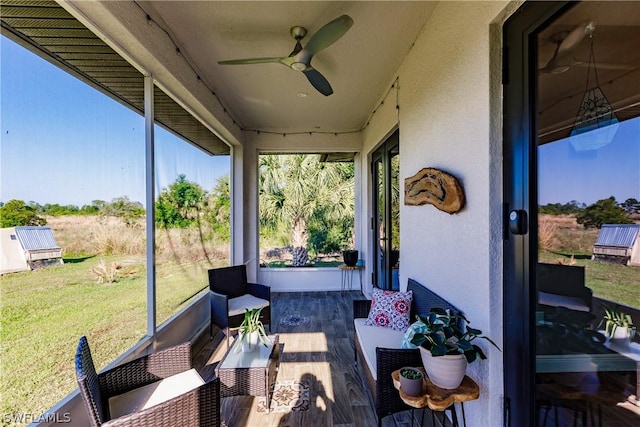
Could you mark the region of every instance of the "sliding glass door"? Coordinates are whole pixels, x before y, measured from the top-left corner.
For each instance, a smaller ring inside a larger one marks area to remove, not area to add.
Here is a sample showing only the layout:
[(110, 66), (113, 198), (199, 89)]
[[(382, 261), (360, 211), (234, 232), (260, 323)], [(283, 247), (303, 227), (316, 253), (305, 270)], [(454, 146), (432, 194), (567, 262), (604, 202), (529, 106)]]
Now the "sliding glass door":
[[(505, 27), (505, 207), (505, 382), (507, 418), (511, 425), (519, 425), (518, 420), (528, 419), (530, 425), (573, 425), (640, 426), (640, 342), (633, 336), (640, 319), (640, 254), (640, 210), (640, 51), (640, 2), (582, 2), (566, 4), (527, 4)], [(610, 337), (614, 326), (625, 338)]]

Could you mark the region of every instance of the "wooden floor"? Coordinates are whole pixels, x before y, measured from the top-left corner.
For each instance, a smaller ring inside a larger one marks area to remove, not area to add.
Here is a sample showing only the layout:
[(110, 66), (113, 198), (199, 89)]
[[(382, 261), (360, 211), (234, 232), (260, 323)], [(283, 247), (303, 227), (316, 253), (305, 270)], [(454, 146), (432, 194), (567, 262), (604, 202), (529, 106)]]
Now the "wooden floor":
[[(310, 406), (308, 411), (285, 413), (273, 412), (269, 414), (257, 411), (257, 398), (249, 396), (226, 397), (222, 399), (222, 417), (227, 427), (257, 427), (270, 426), (311, 427), (315, 426), (356, 427), (371, 427), (377, 425), (377, 419), (368, 392), (354, 363), (352, 300), (365, 298), (357, 290), (343, 294), (335, 292), (272, 293), (272, 332), (279, 334), (280, 343), (284, 344), (277, 381), (296, 380), (308, 380), (310, 387)], [(194, 364), (205, 379), (215, 375), (214, 370), (226, 351), (226, 344), (220, 332), (194, 355)], [(411, 423), (411, 411), (406, 411), (383, 418), (383, 427), (409, 427)], [(296, 326), (288, 326), (280, 322), (281, 318), (295, 314), (308, 317), (309, 322)], [(431, 426), (431, 417), (426, 414), (424, 426)], [(415, 416), (421, 415), (421, 411), (415, 410)]]
[[(222, 399), (222, 418), (226, 427), (264, 427), (268, 426), (301, 427), (329, 426), (342, 427), (377, 427), (377, 420), (367, 387), (363, 383), (359, 368), (354, 363), (352, 300), (364, 298), (358, 290), (344, 293), (334, 292), (272, 293), (272, 319), (271, 332), (279, 334), (279, 341), (283, 345), (277, 382), (308, 380), (310, 387), (310, 408), (306, 411), (285, 413), (277, 412), (266, 413), (257, 411), (258, 398), (247, 396), (226, 397)], [(215, 368), (228, 349), (222, 333), (218, 331), (213, 340), (208, 339), (194, 346), (194, 365), (206, 380), (215, 376)], [(640, 409), (634, 406), (630, 408), (617, 405), (608, 409), (603, 405), (602, 423), (590, 422), (588, 426), (627, 427), (640, 425)], [(540, 412), (540, 425), (562, 427), (574, 425), (575, 411), (556, 407), (547, 413), (548, 419), (544, 417), (545, 411)], [(411, 410), (383, 417), (382, 427), (411, 427)], [(291, 314), (308, 317), (308, 322), (295, 326), (285, 324), (280, 321)], [(427, 411), (422, 426), (433, 427), (431, 416)], [(422, 411), (416, 410), (413, 414), (418, 418)], [(436, 427), (441, 427), (440, 421), (436, 420)]]

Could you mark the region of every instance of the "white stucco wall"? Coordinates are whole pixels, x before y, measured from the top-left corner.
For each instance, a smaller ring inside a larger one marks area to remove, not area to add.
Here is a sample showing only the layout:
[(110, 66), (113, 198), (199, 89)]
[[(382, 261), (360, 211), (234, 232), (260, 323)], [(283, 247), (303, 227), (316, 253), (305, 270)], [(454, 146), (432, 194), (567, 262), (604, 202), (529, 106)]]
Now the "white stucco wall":
[[(401, 286), (406, 286), (407, 278), (413, 278), (442, 296), (466, 313), (473, 326), (483, 330), (499, 344), (502, 340), (502, 267), (501, 190), (502, 186), (500, 128), (501, 107), (499, 50), (501, 45), (500, 24), (490, 27), (493, 22), (505, 20), (503, 10), (508, 2), (440, 2), (397, 73), (399, 114), (385, 102), (386, 109), (376, 112), (365, 132), (363, 153), (370, 153), (396, 125), (400, 130), (400, 176), (403, 188), (404, 180), (426, 167), (438, 168), (456, 176), (465, 190), (466, 205), (460, 213), (449, 215), (430, 205), (405, 206), (403, 193), (400, 211), (401, 270)], [(480, 343), (490, 359), (472, 364), (467, 373), (480, 384), (480, 399), (465, 405), (468, 426), (502, 426), (503, 377), (501, 353), (486, 343)], [(363, 194), (370, 194), (370, 183), (364, 183)]]

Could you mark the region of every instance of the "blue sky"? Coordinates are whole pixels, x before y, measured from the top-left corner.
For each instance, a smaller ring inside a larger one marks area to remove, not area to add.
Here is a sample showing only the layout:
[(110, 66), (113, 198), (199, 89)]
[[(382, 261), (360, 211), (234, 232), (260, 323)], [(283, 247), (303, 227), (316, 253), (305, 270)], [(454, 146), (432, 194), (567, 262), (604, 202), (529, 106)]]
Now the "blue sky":
[[(0, 40), (0, 89), (1, 93), (0, 138), (0, 200), (22, 199), (26, 202), (69, 204), (81, 206), (97, 199), (108, 201), (121, 196), (144, 203), (145, 193), (144, 136), (144, 118), (2, 36)], [(156, 126), (156, 191), (171, 184), (180, 173), (186, 174), (188, 180), (198, 182), (205, 190), (210, 191), (218, 178), (229, 173), (229, 156), (211, 156)]]
[[(598, 200), (614, 196), (619, 203), (631, 197), (640, 200), (640, 117), (619, 123), (612, 141), (598, 149), (577, 151), (571, 143), (570, 138), (543, 145), (538, 149), (539, 163), (539, 204), (556, 203), (565, 203), (575, 200), (581, 203), (591, 204)], [(593, 139), (591, 135), (584, 135)]]

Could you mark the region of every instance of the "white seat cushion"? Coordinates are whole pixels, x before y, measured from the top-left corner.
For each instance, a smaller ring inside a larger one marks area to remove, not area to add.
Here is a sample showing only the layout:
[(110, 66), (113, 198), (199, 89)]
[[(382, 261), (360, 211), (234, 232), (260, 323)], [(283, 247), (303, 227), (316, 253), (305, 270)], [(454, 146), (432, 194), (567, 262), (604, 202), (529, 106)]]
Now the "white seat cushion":
[(404, 335), (404, 331), (400, 331), (388, 328), (376, 326), (369, 326), (365, 324), (366, 318), (355, 318), (354, 323), (355, 331), (364, 354), (365, 362), (374, 379), (377, 380), (376, 347), (399, 349), (402, 348), (402, 343)]
[(239, 297), (229, 299), (228, 304), (229, 316), (232, 316), (240, 314), (244, 314), (245, 309), (252, 310), (250, 309), (263, 308), (269, 306), (269, 301), (261, 299), (249, 294), (246, 294)]
[(590, 310), (589, 306), (585, 302), (582, 298), (566, 296), (562, 295), (543, 292), (538, 292), (538, 303), (542, 305), (557, 307), (561, 306), (572, 310), (579, 311), (589, 312)]
[(153, 383), (110, 398), (109, 403), (110, 414), (112, 419), (143, 410), (159, 404), (204, 385), (204, 381), (195, 369), (191, 369)]

